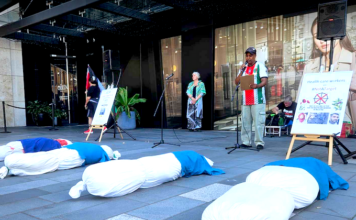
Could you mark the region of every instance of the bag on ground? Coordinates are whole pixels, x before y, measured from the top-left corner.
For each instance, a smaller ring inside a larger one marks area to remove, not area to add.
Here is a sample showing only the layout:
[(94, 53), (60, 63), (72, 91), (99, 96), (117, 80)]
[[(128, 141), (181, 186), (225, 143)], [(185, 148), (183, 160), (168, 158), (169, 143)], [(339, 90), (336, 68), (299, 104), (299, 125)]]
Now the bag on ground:
[(275, 220), (288, 220), (294, 209), (295, 205), (292, 196), (287, 192), (277, 187), (262, 186), (251, 183), (242, 183), (235, 186), (208, 206), (203, 213), (202, 220), (230, 220), (234, 219), (239, 220), (264, 220), (268, 219)]

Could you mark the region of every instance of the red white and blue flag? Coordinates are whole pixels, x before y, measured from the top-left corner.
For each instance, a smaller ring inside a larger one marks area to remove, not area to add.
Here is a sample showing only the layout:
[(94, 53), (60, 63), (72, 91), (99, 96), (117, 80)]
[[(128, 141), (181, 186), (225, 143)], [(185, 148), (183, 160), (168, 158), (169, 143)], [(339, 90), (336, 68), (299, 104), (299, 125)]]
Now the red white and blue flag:
[(90, 86), (89, 82), (91, 77), (95, 76), (94, 77), (96, 78), (98, 84), (99, 90), (100, 88), (100, 93), (105, 90), (105, 89), (99, 79), (98, 79), (93, 71), (89, 65), (88, 66), (87, 70), (86, 83), (86, 90), (88, 90)]

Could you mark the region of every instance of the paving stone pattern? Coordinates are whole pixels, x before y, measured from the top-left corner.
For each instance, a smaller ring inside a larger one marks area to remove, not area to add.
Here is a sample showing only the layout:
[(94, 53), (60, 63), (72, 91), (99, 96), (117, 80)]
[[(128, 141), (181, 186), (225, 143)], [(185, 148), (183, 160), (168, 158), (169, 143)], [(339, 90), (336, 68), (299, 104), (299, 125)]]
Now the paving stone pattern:
[[(119, 138), (114, 139), (112, 134), (105, 134), (101, 143), (108, 145), (122, 154), (122, 159), (135, 159), (145, 156), (151, 156), (176, 151), (193, 150), (209, 158), (215, 162), (214, 166), (224, 170), (227, 174), (218, 176), (208, 176), (204, 175), (187, 178), (182, 178), (150, 189), (140, 189), (128, 195), (115, 198), (103, 198), (92, 196), (87, 192), (83, 192), (81, 198), (74, 200), (68, 194), (70, 188), (80, 181), (85, 168), (81, 167), (69, 170), (58, 171), (38, 176), (8, 177), (0, 181), (0, 220), (28, 220), (43, 219), (72, 220), (76, 219), (95, 220), (107, 219), (114, 220), (199, 220), (204, 210), (208, 205), (235, 185), (244, 182), (247, 176), (255, 170), (270, 162), (284, 159), (291, 138), (286, 136), (282, 137), (265, 138), (265, 149), (259, 152), (239, 149), (228, 155), (225, 147), (232, 147), (236, 140), (236, 131), (213, 131), (191, 132), (180, 130), (175, 131), (182, 143), (176, 137), (172, 130), (164, 130), (164, 139), (166, 143), (182, 144), (181, 146), (167, 145), (161, 145), (152, 149), (153, 143), (160, 140), (160, 129), (137, 129), (128, 132), (138, 140), (134, 142), (130, 137), (124, 134), (124, 141)], [(344, 165), (338, 155), (334, 151), (334, 162), (332, 168), (350, 183), (350, 189), (346, 191), (338, 191), (332, 192), (326, 201), (315, 201), (312, 205), (301, 210), (295, 210), (292, 216), (293, 220), (319, 219), (328, 220), (356, 220), (356, 164)], [(13, 133), (7, 134), (0, 133), (0, 145), (20, 139), (37, 137), (60, 138), (65, 138), (75, 142), (85, 142), (85, 135), (81, 133), (87, 128), (83, 126), (73, 126), (69, 127), (59, 127), (59, 131), (50, 131), (44, 127), (8, 128)], [(308, 146), (292, 154), (292, 157), (314, 157), (327, 162), (327, 149), (314, 146)], [(352, 150), (356, 150), (356, 141), (352, 139), (342, 139), (343, 143)], [(90, 138), (89, 142), (94, 144), (99, 132), (95, 132)], [(0, 167), (5, 164), (1, 161)], [(303, 143), (297, 141), (296, 145)]]

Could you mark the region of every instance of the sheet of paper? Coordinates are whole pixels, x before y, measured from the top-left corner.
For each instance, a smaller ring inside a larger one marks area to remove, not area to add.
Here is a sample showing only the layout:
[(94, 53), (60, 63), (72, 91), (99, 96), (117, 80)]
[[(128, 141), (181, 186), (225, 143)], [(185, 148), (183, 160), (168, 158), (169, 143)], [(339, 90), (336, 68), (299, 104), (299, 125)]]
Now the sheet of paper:
[(254, 84), (254, 75), (245, 75), (247, 76), (242, 76), (240, 82), (241, 80), (241, 89), (244, 90), (249, 90), (252, 88), (248, 87), (252, 84)]

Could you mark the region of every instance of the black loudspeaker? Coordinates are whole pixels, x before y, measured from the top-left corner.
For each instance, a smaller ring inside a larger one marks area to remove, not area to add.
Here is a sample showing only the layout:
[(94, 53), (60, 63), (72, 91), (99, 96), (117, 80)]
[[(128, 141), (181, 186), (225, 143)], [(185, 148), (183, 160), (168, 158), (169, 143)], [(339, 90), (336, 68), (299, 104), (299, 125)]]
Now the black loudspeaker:
[(103, 54), (103, 61), (104, 71), (106, 72), (119, 71), (120, 69), (120, 60), (119, 51), (115, 50), (105, 50)]
[(347, 1), (337, 1), (335, 2), (327, 3), (323, 4), (319, 4), (318, 13), (318, 22), (317, 39), (322, 40), (338, 39), (342, 38), (346, 36), (346, 31)]

